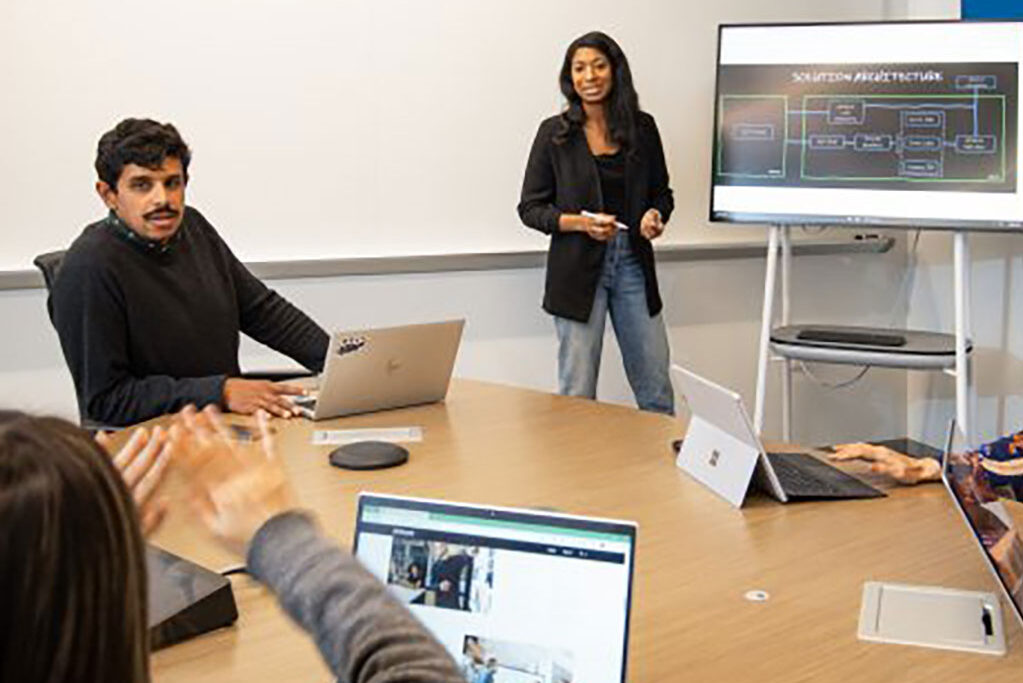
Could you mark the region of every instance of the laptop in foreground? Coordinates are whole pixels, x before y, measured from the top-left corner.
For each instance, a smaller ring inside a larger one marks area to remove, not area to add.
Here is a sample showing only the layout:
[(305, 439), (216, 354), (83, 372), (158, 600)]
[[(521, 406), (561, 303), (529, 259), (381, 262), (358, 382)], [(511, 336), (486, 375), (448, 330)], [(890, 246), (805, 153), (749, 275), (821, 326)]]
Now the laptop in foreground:
[(446, 395), (464, 325), (463, 319), (440, 322), (334, 333), (331, 338), (317, 392), (313, 395), (296, 399), (295, 403), (306, 417), (316, 420), (441, 401)]
[(942, 461), (942, 482), (975, 540), (988, 567), (994, 575), (1011, 610), (1023, 627), (1023, 541), (1011, 513), (993, 485), (997, 483), (997, 477), (990, 474), (980, 464), (980, 455), (976, 452), (954, 453), (952, 447), (956, 427), (953, 422)]
[(763, 447), (751, 424), (740, 395), (675, 364), (672, 369), (676, 388), (683, 396), (691, 412), (691, 419), (676, 462), (679, 467), (736, 507), (741, 507), (753, 479), (772, 496), (783, 503), (809, 499), (842, 499), (884, 497), (884, 493), (852, 476), (805, 453), (768, 453)]
[(606, 683), (625, 681), (631, 591), (637, 526), (633, 523), (541, 512), (362, 493), (359, 497), (354, 553), (397, 596), (451, 653), (471, 682), (489, 666), (494, 672), (494, 680)]

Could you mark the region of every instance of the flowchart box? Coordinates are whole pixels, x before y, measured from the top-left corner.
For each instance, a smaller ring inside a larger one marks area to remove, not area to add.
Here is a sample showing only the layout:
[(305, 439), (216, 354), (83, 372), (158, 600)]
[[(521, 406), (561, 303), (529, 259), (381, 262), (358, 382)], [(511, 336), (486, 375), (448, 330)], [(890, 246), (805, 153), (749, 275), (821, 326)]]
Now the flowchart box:
[(966, 91), (979, 90), (992, 91), (997, 89), (997, 76), (993, 75), (960, 75), (956, 77), (955, 86), (957, 90)]
[(892, 135), (882, 134), (878, 134), (858, 133), (854, 139), (854, 147), (857, 151), (864, 152), (886, 152), (892, 150), (894, 141)]
[(809, 136), (809, 140), (810, 148), (816, 150), (836, 150), (843, 149), (846, 145), (846, 136), (837, 134), (815, 134)]
[[(1007, 116), (1005, 96), (972, 92), (968, 94), (931, 96), (856, 95), (839, 98), (834, 96), (806, 96), (802, 104), (802, 147), (800, 161), (800, 177), (804, 180), (851, 183), (881, 187), (883, 183), (928, 183), (933, 181), (986, 184), (1003, 183), (1007, 175), (1005, 135), (1001, 134)], [(992, 83), (985, 77), (970, 78), (961, 83), (981, 87)], [(862, 114), (863, 122), (856, 125), (843, 122), (856, 120)]]
[(936, 111), (901, 111), (902, 121), (902, 128), (943, 128), (945, 124), (945, 119), (944, 112)]
[(770, 141), (775, 139), (775, 128), (773, 124), (761, 124), (739, 123), (732, 127), (732, 139), (738, 141), (751, 140)]
[(864, 100), (832, 100), (828, 102), (828, 123), (832, 125), (858, 125), (863, 123), (865, 112)]
[(942, 138), (934, 136), (924, 136), (912, 135), (903, 137), (902, 143), (905, 150), (918, 151), (941, 151), (944, 143)]
[(719, 175), (743, 178), (785, 178), (787, 123), (788, 111), (787, 98), (783, 96), (734, 95), (721, 97), (719, 111), (719, 136), (717, 170)]
[(909, 177), (930, 178), (942, 177), (942, 163), (937, 160), (904, 160), (900, 162), (899, 169), (900, 175)]
[(955, 139), (955, 147), (958, 152), (964, 154), (994, 154), (997, 150), (997, 138), (993, 135), (957, 135)]

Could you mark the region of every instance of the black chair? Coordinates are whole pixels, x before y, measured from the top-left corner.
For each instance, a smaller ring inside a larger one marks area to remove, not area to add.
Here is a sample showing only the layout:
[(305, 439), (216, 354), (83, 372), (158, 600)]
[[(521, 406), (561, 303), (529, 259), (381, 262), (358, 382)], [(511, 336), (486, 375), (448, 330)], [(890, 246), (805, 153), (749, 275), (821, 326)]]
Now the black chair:
[[(66, 250), (60, 250), (37, 255), (32, 263), (41, 271), (48, 293), (52, 292), (52, 287), (56, 280), (62, 262), (66, 254)], [(91, 432), (104, 431), (116, 431), (122, 428), (107, 426), (80, 416), (81, 427)], [(52, 301), (48, 295), (47, 302), (47, 309), (52, 323), (53, 317)]]
[[(41, 272), (48, 292), (52, 291), (52, 287), (55, 281), (66, 252), (66, 250), (60, 250), (37, 255), (33, 261), (33, 263)], [(47, 309), (52, 322), (53, 313), (51, 299), (47, 297)]]
[(47, 289), (51, 289), (63, 260), (66, 254), (66, 250), (59, 250), (38, 255), (32, 262), (42, 273)]

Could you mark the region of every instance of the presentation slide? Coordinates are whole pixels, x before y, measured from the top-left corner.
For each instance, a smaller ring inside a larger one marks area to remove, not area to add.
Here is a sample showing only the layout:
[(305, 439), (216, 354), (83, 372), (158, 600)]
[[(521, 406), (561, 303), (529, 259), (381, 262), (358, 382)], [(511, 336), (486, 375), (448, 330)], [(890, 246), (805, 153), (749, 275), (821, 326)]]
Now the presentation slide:
[(433, 632), (460, 664), (468, 680), (523, 683), (618, 682), (622, 680), (629, 595), (632, 540), (627, 536), (511, 521), (367, 505), (360, 521), (357, 556)]
[(943, 23), (722, 27), (720, 35), (713, 170), (712, 219), (723, 221), (809, 222), (1007, 229), (1023, 228), (1023, 208), (1019, 174), (1019, 62), (1023, 55), (1023, 24), (1011, 23)]

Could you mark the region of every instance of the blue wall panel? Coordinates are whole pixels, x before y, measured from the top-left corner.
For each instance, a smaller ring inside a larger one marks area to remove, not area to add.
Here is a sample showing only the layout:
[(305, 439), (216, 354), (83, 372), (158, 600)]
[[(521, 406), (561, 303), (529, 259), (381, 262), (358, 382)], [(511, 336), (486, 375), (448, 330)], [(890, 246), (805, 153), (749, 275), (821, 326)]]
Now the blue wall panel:
[(1023, 0), (962, 0), (961, 7), (961, 15), (963, 19), (996, 18), (1023, 18)]

